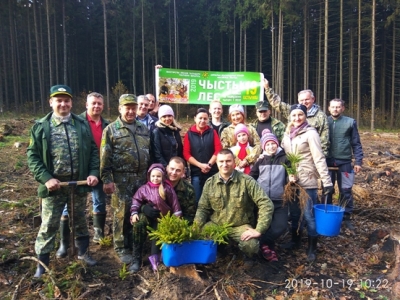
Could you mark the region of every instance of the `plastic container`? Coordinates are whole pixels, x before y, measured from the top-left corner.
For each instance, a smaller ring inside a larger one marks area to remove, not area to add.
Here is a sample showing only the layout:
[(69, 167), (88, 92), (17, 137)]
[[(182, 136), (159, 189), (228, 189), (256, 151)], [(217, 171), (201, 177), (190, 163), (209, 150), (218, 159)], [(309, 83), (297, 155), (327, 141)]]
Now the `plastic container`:
[(181, 244), (163, 244), (162, 251), (162, 257), (164, 265), (168, 267), (177, 267), (186, 264), (205, 264), (214, 263), (216, 260), (217, 249), (217, 245), (213, 241), (199, 240), (184, 242)]
[(316, 225), (316, 230), (318, 234), (326, 236), (335, 236), (339, 235), (342, 221), (345, 209), (340, 206), (328, 204), (314, 204), (314, 209)]

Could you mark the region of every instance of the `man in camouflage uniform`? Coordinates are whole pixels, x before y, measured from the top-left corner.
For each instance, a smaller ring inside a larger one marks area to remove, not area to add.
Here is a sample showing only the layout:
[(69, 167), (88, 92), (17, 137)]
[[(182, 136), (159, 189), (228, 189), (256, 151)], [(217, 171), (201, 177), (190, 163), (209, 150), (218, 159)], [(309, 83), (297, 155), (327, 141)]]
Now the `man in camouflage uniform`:
[[(130, 251), (134, 247), (132, 236), (132, 227), (130, 223), (130, 207), (132, 202), (132, 198), (137, 189), (146, 182), (146, 178), (147, 170), (150, 164), (150, 138), (148, 128), (140, 122), (136, 120), (136, 115), (137, 107), (136, 96), (132, 94), (123, 94), (119, 99), (119, 108), (120, 116), (113, 122), (104, 129), (101, 143), (100, 166), (101, 179), (103, 182), (103, 189), (106, 194), (112, 194), (111, 202), (111, 206), (113, 210), (113, 239), (115, 251), (121, 262), (128, 264), (133, 260)], [(133, 256), (137, 256), (137, 249), (133, 249)]]
[[(207, 180), (204, 186), (202, 195), (199, 202), (194, 222), (202, 226), (208, 222), (220, 225), (224, 223), (230, 223), (233, 227), (229, 235), (231, 239), (238, 243), (240, 250), (244, 252), (247, 258), (250, 258), (259, 251), (259, 242), (258, 238), (266, 231), (271, 223), (274, 207), (272, 202), (254, 179), (247, 175), (235, 170), (234, 155), (229, 149), (223, 149), (218, 153), (216, 162), (219, 168), (219, 172)], [(258, 213), (257, 221), (254, 210), (257, 205)]]
[(281, 142), (284, 134), (285, 129), (285, 125), (280, 121), (270, 116), (272, 111), (269, 109), (269, 105), (267, 101), (258, 101), (255, 106), (257, 111), (256, 113), (257, 115), (257, 120), (253, 123), (249, 124), (255, 128), (260, 138), (262, 137), (262, 133), (264, 129), (268, 129), (271, 132), (278, 138), (279, 142)]
[[(90, 127), (92, 135), (97, 147), (100, 148), (101, 139), (103, 130), (110, 122), (101, 116), (104, 106), (104, 100), (102, 95), (92, 91), (87, 97), (86, 106), (87, 110), (79, 115), (79, 116), (87, 121)], [(92, 188), (93, 216), (94, 235), (93, 240), (95, 243), (99, 243), (100, 239), (104, 237), (104, 229), (106, 218), (106, 195), (103, 190), (103, 185), (101, 181), (97, 185)], [(60, 246), (56, 253), (56, 258), (63, 258), (67, 256), (67, 251), (69, 247), (70, 232), (67, 206), (64, 208), (60, 222)]]
[[(30, 144), (27, 150), (28, 165), (35, 178), (40, 184), (38, 190), (38, 196), (42, 198), (42, 223), (35, 244), (35, 250), (39, 258), (45, 265), (49, 264), (50, 251), (54, 249), (55, 239), (63, 209), (67, 203), (70, 212), (70, 187), (60, 187), (60, 182), (67, 181), (86, 180), (88, 186), (92, 187), (98, 184), (99, 170), (99, 161), (98, 150), (92, 138), (90, 130), (85, 121), (78, 116), (71, 113), (72, 103), (72, 92), (68, 86), (57, 85), (50, 88), (50, 104), (54, 111), (35, 123), (30, 134)], [(86, 186), (76, 188), (74, 196), (74, 223), (76, 234), (75, 244), (78, 249), (78, 259), (85, 261), (88, 265), (93, 265), (97, 262), (91, 258), (87, 252), (89, 244), (89, 235), (85, 216), (86, 198), (90, 188)], [(40, 278), (45, 270), (39, 263), (34, 277)]]
[[(326, 114), (315, 103), (315, 98), (313, 92), (310, 90), (303, 90), (298, 93), (298, 102), (306, 106), (307, 108), (307, 119), (308, 123), (316, 129), (319, 135), (321, 140), (321, 144), (324, 155), (327, 157), (330, 143), (329, 140), (329, 129), (328, 120)], [(264, 84), (265, 94), (271, 106), (279, 112), (281, 112), (285, 118), (289, 119), (291, 105), (286, 103), (282, 101), (279, 95), (274, 93), (273, 89), (269, 87), (268, 80), (264, 78)]]

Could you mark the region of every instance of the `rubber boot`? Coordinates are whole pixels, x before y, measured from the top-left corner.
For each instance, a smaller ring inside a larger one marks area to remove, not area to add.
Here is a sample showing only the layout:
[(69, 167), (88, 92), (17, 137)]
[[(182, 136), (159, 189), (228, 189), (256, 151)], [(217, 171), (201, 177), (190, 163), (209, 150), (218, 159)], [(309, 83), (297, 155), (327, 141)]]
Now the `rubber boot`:
[(346, 214), (346, 212), (344, 215), (343, 222), (346, 227), (351, 231), (355, 231), (355, 228), (350, 218), (350, 214)]
[(75, 240), (75, 245), (78, 249), (78, 259), (84, 261), (87, 265), (92, 266), (96, 265), (97, 263), (97, 261), (92, 258), (89, 254), (88, 248), (89, 244), (89, 236), (83, 236), (85, 237), (80, 237)]
[(150, 261), (153, 272), (157, 272), (158, 270), (159, 260), (159, 256), (158, 254), (154, 254), (150, 256), (149, 257), (149, 261)]
[(106, 214), (94, 214), (93, 217), (93, 221), (94, 233), (93, 242), (98, 243), (100, 242), (101, 241), (99, 240), (104, 238), (104, 230), (106, 219)]
[(316, 258), (316, 254), (317, 246), (318, 236), (308, 236), (308, 243), (307, 256), (307, 260), (310, 262), (314, 261)]
[(131, 264), (129, 268), (129, 272), (134, 273), (138, 272), (139, 271), (142, 264), (142, 245), (136, 244), (138, 243), (133, 243), (132, 250), (132, 260)]
[(64, 219), (64, 218), (60, 220), (60, 246), (56, 253), (56, 257), (59, 258), (64, 258), (66, 257), (68, 253), (67, 251), (69, 247), (70, 233), (69, 223), (69, 219), (68, 218)]
[[(42, 265), (38, 263), (36, 271), (34, 275), (34, 278), (40, 278), (45, 272), (45, 270), (43, 266)], [(48, 253), (46, 254), (44, 254), (38, 255), (38, 259), (42, 262), (47, 266), (49, 265), (49, 260), (50, 254)]]
[(297, 229), (298, 228), (294, 229), (292, 227), (292, 234), (291, 241), (287, 243), (283, 244), (280, 245), (281, 248), (289, 250), (292, 249), (299, 249), (301, 245), (301, 228), (298, 232)]

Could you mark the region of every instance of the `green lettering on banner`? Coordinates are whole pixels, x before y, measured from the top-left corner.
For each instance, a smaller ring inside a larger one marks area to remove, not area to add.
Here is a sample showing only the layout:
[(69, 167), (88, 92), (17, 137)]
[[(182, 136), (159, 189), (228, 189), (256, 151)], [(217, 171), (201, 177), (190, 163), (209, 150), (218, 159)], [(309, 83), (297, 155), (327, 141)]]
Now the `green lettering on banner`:
[(164, 68), (156, 69), (156, 81), (157, 97), (160, 102), (165, 103), (205, 104), (209, 104), (213, 100), (220, 100), (223, 105), (230, 105), (235, 103), (239, 103), (243, 105), (253, 105), (258, 101), (262, 100), (264, 91), (262, 86), (263, 74), (254, 72), (229, 72), (207, 71), (187, 70)]

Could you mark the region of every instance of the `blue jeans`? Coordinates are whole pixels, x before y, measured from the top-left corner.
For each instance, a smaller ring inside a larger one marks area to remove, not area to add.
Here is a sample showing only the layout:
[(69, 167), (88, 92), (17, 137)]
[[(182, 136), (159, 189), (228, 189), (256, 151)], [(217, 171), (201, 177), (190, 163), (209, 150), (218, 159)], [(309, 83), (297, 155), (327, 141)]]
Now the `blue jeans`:
[(195, 193), (196, 203), (198, 203), (202, 193), (204, 182), (202, 186), (201, 181), (201, 177), (199, 176), (192, 176), (191, 178), (191, 182), (194, 188)]
[[(93, 213), (98, 214), (105, 214), (106, 212), (106, 195), (103, 190), (103, 183), (99, 182), (97, 185), (92, 188), (92, 193), (91, 191), (93, 206)], [(63, 216), (68, 216), (67, 206), (66, 204), (62, 213)]]
[[(315, 218), (313, 211), (313, 205), (317, 203), (317, 189), (306, 189), (306, 191), (309, 196), (307, 203), (306, 208), (303, 215), (304, 220), (306, 223), (308, 235), (313, 237), (317, 236)], [(297, 229), (298, 227), (301, 214), (301, 210), (297, 199), (290, 203), (289, 207), (292, 220), (292, 229)]]

